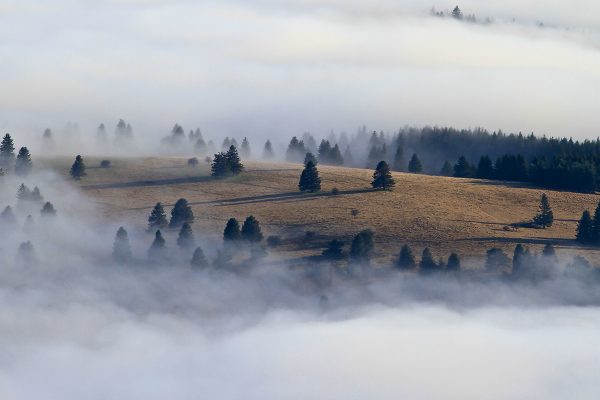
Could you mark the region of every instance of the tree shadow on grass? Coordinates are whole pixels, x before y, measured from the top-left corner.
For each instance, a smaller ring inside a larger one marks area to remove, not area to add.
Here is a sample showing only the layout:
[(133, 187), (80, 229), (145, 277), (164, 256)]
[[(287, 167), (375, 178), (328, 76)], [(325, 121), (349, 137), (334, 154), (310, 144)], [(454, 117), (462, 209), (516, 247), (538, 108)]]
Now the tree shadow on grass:
[(157, 186), (181, 184), (198, 183), (206, 182), (215, 179), (209, 176), (196, 176), (192, 177), (173, 178), (154, 180), (144, 180), (125, 182), (117, 182), (96, 184), (86, 185), (82, 185), (81, 188), (85, 190), (102, 189), (118, 189), (125, 188), (144, 187)]
[(520, 244), (542, 245), (551, 244), (557, 246), (581, 249), (595, 249), (596, 247), (583, 245), (574, 239), (555, 238), (533, 237), (517, 237), (513, 238), (501, 237), (476, 237), (474, 238), (465, 238), (452, 240), (456, 242), (488, 242)]

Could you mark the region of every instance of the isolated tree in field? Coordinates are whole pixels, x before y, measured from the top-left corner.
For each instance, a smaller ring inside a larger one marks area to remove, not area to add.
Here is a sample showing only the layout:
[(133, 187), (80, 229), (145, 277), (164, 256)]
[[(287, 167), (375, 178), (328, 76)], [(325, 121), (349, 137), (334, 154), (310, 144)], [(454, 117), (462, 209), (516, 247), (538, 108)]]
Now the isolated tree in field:
[(177, 228), (181, 227), (185, 223), (193, 223), (194, 219), (193, 212), (186, 199), (180, 198), (175, 204), (171, 212), (171, 219), (169, 225), (170, 228)]
[(459, 256), (455, 253), (451, 253), (447, 261), (446, 271), (451, 272), (459, 272), (461, 269), (461, 264)]
[(148, 221), (148, 230), (153, 230), (163, 228), (167, 226), (168, 224), (166, 213), (161, 203), (157, 202), (150, 214)]
[(486, 251), (486, 258), (485, 269), (492, 272), (495, 272), (504, 268), (508, 267), (510, 263), (510, 260), (506, 254), (501, 249), (497, 248), (492, 248)]
[(238, 221), (234, 218), (230, 218), (227, 222), (224, 230), (223, 237), (224, 241), (229, 242), (235, 241), (239, 240), (241, 236), (240, 227)]
[(166, 242), (162, 235), (161, 231), (157, 229), (154, 240), (151, 246), (148, 251), (148, 259), (153, 262), (157, 262), (164, 261), (167, 256), (167, 251)]
[(463, 19), (463, 14), (459, 7), (457, 5), (453, 10), (451, 16), (456, 19), (461, 20)]
[(322, 253), (323, 258), (334, 260), (335, 259), (341, 259), (343, 256), (343, 249), (344, 243), (339, 240), (335, 239), (328, 242), (327, 247)]
[(394, 155), (393, 166), (393, 170), (396, 171), (402, 171), (403, 169), (404, 162), (403, 151), (403, 146), (399, 145), (396, 150), (395, 154)]
[(582, 215), (579, 221), (576, 233), (576, 238), (578, 242), (585, 243), (592, 243), (594, 238), (593, 229), (593, 224), (591, 216), (589, 211), (585, 210)]
[(265, 143), (263, 151), (263, 158), (267, 160), (273, 159), (274, 158), (274, 154), (271, 141), (269, 140), (268, 139)]
[(595, 244), (596, 243), (600, 243), (600, 203), (599, 201), (595, 210), (592, 223), (593, 229), (593, 233), (592, 238)]
[(315, 165), (312, 161), (309, 161), (302, 172), (299, 182), (299, 191), (305, 191), (316, 192), (321, 190), (321, 180), (319, 176), (318, 171)]
[(127, 263), (132, 258), (132, 253), (127, 231), (123, 227), (119, 227), (116, 234), (115, 240), (113, 246), (113, 251), (112, 256), (115, 261), (119, 263)]
[(0, 225), (3, 227), (10, 227), (16, 225), (17, 221), (16, 217), (11, 207), (10, 206), (6, 206), (2, 212), (0, 214)]
[(5, 166), (3, 167), (8, 167), (12, 166), (12, 163), (15, 157), (14, 152), (15, 149), (13, 140), (10, 134), (6, 133), (2, 140), (0, 144), (0, 165)]
[(18, 153), (15, 164), (15, 168), (14, 170), (16, 175), (21, 176), (27, 176), (30, 172), (32, 168), (31, 156), (27, 147), (21, 147)]
[(192, 249), (195, 245), (195, 238), (190, 224), (186, 222), (182, 225), (177, 239), (177, 243), (180, 248), (185, 249)]
[(461, 156), (458, 160), (454, 167), (454, 172), (453, 176), (456, 177), (464, 178), (468, 178), (473, 176), (473, 168), (466, 158), (465, 156)]
[(418, 173), (422, 172), (422, 165), (416, 153), (414, 153), (411, 158), (408, 165), (408, 171), (412, 173)]
[(534, 218), (534, 223), (539, 226), (543, 228), (551, 227), (553, 223), (553, 213), (549, 204), (547, 195), (544, 192), (541, 197), (540, 205), (538, 214)]
[(390, 172), (388, 164), (384, 161), (380, 161), (377, 165), (375, 171), (373, 175), (372, 187), (376, 189), (388, 190), (394, 188), (395, 182)]
[(243, 171), (244, 167), (241, 161), (237, 151), (236, 147), (232, 145), (229, 149), (226, 154), (226, 158), (228, 166), (230, 171), (233, 175), (237, 175)]
[(406, 244), (404, 244), (401, 249), (398, 259), (396, 262), (396, 268), (403, 270), (411, 270), (416, 268), (416, 264), (414, 256), (410, 247)]
[(419, 267), (421, 273), (425, 274), (429, 273), (434, 272), (438, 269), (438, 264), (436, 263), (430, 250), (427, 246), (422, 253), (421, 259)]
[(371, 255), (374, 249), (374, 233), (370, 230), (363, 230), (354, 236), (351, 244), (350, 255), (350, 259), (355, 262), (369, 263)]
[(197, 247), (194, 251), (192, 258), (190, 262), (191, 266), (193, 270), (198, 270), (205, 269), (209, 267), (209, 263), (205, 256), (205, 255), (201, 247)]
[(486, 155), (481, 156), (478, 164), (476, 174), (476, 178), (483, 179), (493, 179), (494, 175), (494, 172), (492, 160)]
[(85, 169), (86, 169), (83, 159), (81, 155), (77, 155), (73, 164), (70, 170), (70, 174), (73, 178), (78, 180), (82, 178), (82, 177), (86, 175)]
[(309, 162), (311, 162), (316, 166), (318, 162), (317, 163), (317, 159), (312, 152), (307, 152), (304, 159), (304, 163), (305, 167)]
[(40, 212), (43, 217), (51, 217), (56, 215), (56, 211), (54, 207), (51, 202), (46, 202), (43, 206)]
[(263, 237), (260, 226), (259, 222), (256, 218), (252, 216), (248, 216), (244, 222), (241, 231), (241, 238), (247, 241), (252, 242), (258, 242), (262, 241)]
[(446, 160), (443, 165), (440, 171), (440, 175), (443, 176), (452, 176), (454, 172), (453, 171), (453, 167), (451, 163), (447, 160)]
[(247, 138), (248, 137), (244, 137), (243, 142), (242, 140), (240, 151), (241, 155), (245, 158), (249, 158), (251, 155), (251, 150), (249, 142)]

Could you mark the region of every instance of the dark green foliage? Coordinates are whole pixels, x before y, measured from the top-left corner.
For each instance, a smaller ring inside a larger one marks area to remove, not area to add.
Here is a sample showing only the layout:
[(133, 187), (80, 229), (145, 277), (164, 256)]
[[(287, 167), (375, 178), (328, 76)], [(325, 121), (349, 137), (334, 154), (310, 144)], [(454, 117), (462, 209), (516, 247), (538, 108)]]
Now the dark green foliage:
[(373, 177), (372, 186), (376, 189), (388, 190), (394, 188), (395, 182), (391, 175), (390, 170), (388, 164), (384, 161), (380, 161), (377, 165)]
[(453, 168), (454, 171), (453, 176), (456, 177), (467, 178), (474, 177), (475, 172), (473, 167), (464, 156), (461, 156), (456, 163)]
[(15, 168), (14, 170), (16, 175), (21, 176), (27, 176), (31, 172), (32, 166), (31, 157), (29, 151), (26, 147), (21, 147), (18, 153), (15, 164)]
[(422, 171), (422, 165), (416, 153), (414, 153), (411, 158), (408, 165), (408, 171), (412, 173), (421, 173)]
[(17, 221), (16, 217), (10, 206), (6, 206), (4, 210), (0, 214), (0, 226), (5, 227), (10, 227), (16, 225)]
[(224, 241), (235, 241), (240, 239), (241, 237), (240, 227), (238, 221), (234, 218), (230, 218), (228, 221), (224, 230), (223, 237)]
[(373, 241), (374, 233), (370, 230), (363, 230), (354, 236), (351, 245), (350, 253), (350, 257), (352, 261), (357, 262), (368, 263), (370, 259), (372, 253), (374, 249), (374, 239)]
[(476, 174), (476, 178), (483, 179), (494, 179), (494, 170), (492, 160), (486, 155), (483, 156), (481, 156), (478, 164)]
[(305, 155), (307, 151), (303, 141), (299, 141), (295, 135), (289, 143), (288, 148), (286, 154), (286, 160), (289, 162), (300, 162)]
[(157, 229), (154, 240), (151, 246), (148, 251), (148, 259), (153, 262), (158, 262), (165, 261), (167, 257), (167, 251), (166, 242), (162, 235), (161, 231)]
[(86, 175), (85, 169), (86, 169), (83, 159), (81, 155), (77, 155), (73, 164), (70, 170), (70, 174), (73, 178), (78, 180), (82, 178), (82, 177)]
[(196, 243), (194, 235), (190, 224), (186, 222), (181, 227), (177, 240), (177, 244), (180, 248), (185, 249), (190, 249), (194, 247)]
[(191, 260), (190, 263), (193, 270), (198, 270), (205, 269), (209, 267), (209, 264), (202, 249), (199, 247), (197, 247), (194, 252)]
[(129, 261), (132, 257), (132, 253), (128, 237), (128, 233), (123, 227), (119, 227), (115, 239), (113, 246), (113, 251), (112, 255), (114, 260), (119, 263), (125, 263)]
[(194, 219), (193, 212), (186, 199), (180, 198), (175, 204), (171, 212), (171, 219), (169, 225), (170, 228), (177, 228), (181, 227), (185, 223), (193, 223)]
[(339, 240), (335, 239), (328, 242), (327, 247), (322, 253), (323, 258), (334, 260), (343, 258), (343, 249), (344, 243)]
[(317, 163), (317, 159), (311, 152), (307, 152), (304, 159), (304, 163), (305, 167), (309, 162), (312, 162), (316, 167)]
[(441, 267), (436, 263), (430, 250), (427, 246), (422, 253), (421, 259), (419, 267), (420, 267), (420, 272), (425, 274), (438, 271)]
[(396, 171), (402, 171), (403, 169), (404, 164), (403, 151), (403, 146), (399, 145), (396, 150), (395, 154), (394, 155), (393, 166), (393, 170)]
[(274, 153), (272, 147), (271, 141), (269, 140), (268, 139), (265, 143), (263, 151), (263, 158), (269, 160), (274, 158)]
[(485, 269), (492, 272), (495, 272), (507, 267), (510, 265), (510, 260), (506, 254), (502, 250), (498, 248), (490, 248), (486, 253), (486, 258)]
[(244, 138), (242, 141), (240, 151), (241, 155), (245, 158), (249, 158), (251, 155), (251, 150), (249, 142), (246, 136)]
[(585, 210), (582, 214), (577, 227), (576, 236), (577, 241), (584, 243), (592, 243), (594, 238), (593, 222), (589, 211)]
[(167, 217), (164, 209), (161, 203), (159, 201), (154, 207), (148, 219), (148, 229), (150, 230), (159, 229), (167, 226), (168, 224)]
[(244, 222), (241, 231), (241, 238), (247, 241), (252, 242), (258, 242), (262, 241), (263, 237), (260, 226), (259, 222), (256, 218), (252, 216), (248, 216)]
[(51, 217), (56, 215), (56, 211), (54, 207), (51, 202), (46, 202), (43, 206), (40, 212), (43, 217)]
[(236, 147), (232, 145), (226, 153), (221, 152), (214, 155), (212, 162), (211, 169), (211, 173), (213, 177), (220, 178), (237, 175), (243, 171), (244, 167), (240, 160)]
[(592, 238), (593, 242), (599, 244), (600, 242), (600, 203), (599, 201), (595, 210), (592, 223), (593, 229), (593, 233)]
[(446, 270), (450, 272), (457, 272), (461, 270), (461, 264), (459, 256), (455, 253), (451, 253), (448, 259), (447, 263)]
[(226, 154), (226, 158), (228, 166), (230, 171), (232, 175), (237, 175), (243, 171), (244, 167), (239, 157), (236, 147), (232, 145), (229, 149)]
[(453, 170), (453, 166), (451, 164), (448, 160), (446, 160), (443, 165), (440, 171), (440, 175), (443, 176), (452, 176), (454, 172)]
[(506, 154), (496, 159), (494, 170), (495, 179), (513, 181), (527, 181), (529, 177), (527, 166), (525, 159), (522, 155)]
[[(338, 146), (336, 143), (333, 148), (328, 140), (322, 140), (318, 150), (318, 159), (322, 164), (339, 165), (343, 165), (344, 161)], [(306, 159), (305, 162), (306, 165)]]
[(416, 268), (416, 264), (414, 256), (410, 247), (406, 244), (402, 246), (398, 259), (396, 263), (396, 268), (404, 270), (411, 270)]
[(321, 190), (321, 180), (317, 169), (314, 163), (309, 161), (302, 172), (299, 182), (298, 186), (300, 191), (305, 191), (316, 192)]
[(0, 144), (0, 165), (4, 167), (11, 167), (15, 157), (14, 152), (15, 149), (13, 140), (10, 134), (6, 133), (2, 140)]
[(547, 195), (544, 192), (541, 197), (539, 211), (537, 215), (535, 216), (533, 220), (535, 224), (543, 228), (551, 227), (553, 223), (553, 213), (549, 204)]

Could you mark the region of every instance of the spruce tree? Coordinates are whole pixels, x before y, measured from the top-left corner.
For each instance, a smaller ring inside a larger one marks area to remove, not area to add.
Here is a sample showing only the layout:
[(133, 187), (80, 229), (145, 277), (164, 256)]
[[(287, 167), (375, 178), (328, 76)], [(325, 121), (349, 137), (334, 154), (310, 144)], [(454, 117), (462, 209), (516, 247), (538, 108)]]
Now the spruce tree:
[(157, 229), (154, 240), (151, 246), (148, 251), (148, 259), (152, 262), (160, 262), (165, 260), (167, 256), (167, 251), (166, 242), (162, 235), (161, 231)]
[(592, 239), (594, 243), (600, 243), (600, 203), (599, 201), (595, 210), (592, 223), (593, 228), (593, 232)]
[(455, 253), (451, 253), (448, 259), (446, 269), (449, 272), (459, 272), (461, 269), (461, 264), (459, 256)]
[(258, 242), (262, 241), (263, 237), (260, 226), (259, 221), (252, 216), (248, 216), (244, 222), (241, 231), (241, 238), (247, 241), (252, 242)]
[(354, 236), (351, 244), (350, 253), (350, 259), (354, 262), (359, 262), (367, 264), (369, 263), (371, 255), (374, 249), (374, 241), (373, 239), (374, 235), (371, 230), (363, 230)]
[(37, 265), (38, 261), (36, 256), (34, 247), (30, 241), (25, 241), (27, 242), (22, 242), (19, 246), (17, 253), (16, 259), (19, 264), (26, 266), (30, 266)]
[(473, 168), (467, 160), (465, 156), (461, 156), (454, 167), (454, 172), (453, 176), (455, 177), (464, 178), (469, 178), (473, 176)]
[(372, 187), (376, 189), (388, 190), (394, 188), (395, 182), (391, 175), (390, 170), (388, 164), (384, 161), (380, 161), (377, 166), (373, 175)]
[(406, 244), (404, 244), (401, 249), (396, 265), (397, 268), (403, 270), (411, 270), (416, 268), (416, 264), (414, 256), (410, 247)]
[(438, 269), (438, 264), (436, 263), (430, 250), (427, 246), (422, 253), (421, 259), (419, 267), (420, 269), (420, 273), (426, 274), (434, 272)]
[(2, 140), (0, 144), (0, 165), (7, 168), (11, 167), (15, 157), (14, 152), (15, 149), (13, 140), (10, 134), (6, 133)]
[(299, 182), (299, 191), (305, 191), (316, 192), (321, 190), (321, 180), (319, 176), (318, 171), (315, 165), (312, 161), (309, 161), (302, 172)]
[(593, 224), (592, 219), (588, 210), (585, 210), (582, 215), (579, 221), (576, 233), (576, 238), (578, 242), (585, 243), (591, 243), (593, 240)]
[(11, 207), (10, 206), (6, 206), (2, 212), (0, 214), (0, 226), (5, 227), (12, 227), (16, 225), (17, 221), (16, 217)]
[(547, 243), (544, 247), (542, 253), (543, 256), (548, 257), (555, 257), (556, 255), (556, 251), (554, 247), (551, 243)]
[(249, 142), (246, 136), (244, 138), (241, 145), (240, 151), (241, 155), (245, 158), (249, 158), (251, 155), (251, 150)]
[(194, 214), (186, 199), (180, 198), (175, 204), (171, 212), (171, 219), (169, 225), (170, 228), (177, 228), (181, 227), (185, 223), (193, 223), (194, 219)]
[(416, 153), (414, 153), (411, 158), (408, 165), (408, 171), (412, 173), (421, 173), (422, 171), (422, 165)]
[(70, 174), (73, 178), (78, 180), (82, 178), (82, 177), (86, 175), (85, 169), (85, 165), (83, 159), (81, 155), (77, 155), (73, 164), (70, 170)]
[(38, 187), (36, 185), (32, 191), (30, 197), (31, 201), (38, 202), (38, 203), (43, 201), (43, 197)]
[(167, 217), (164, 209), (161, 203), (157, 202), (152, 211), (148, 219), (148, 230), (153, 230), (163, 228), (168, 225)]
[(226, 154), (226, 158), (229, 169), (232, 175), (237, 175), (243, 171), (244, 167), (240, 160), (236, 147), (232, 145), (229, 149)]
[(223, 237), (224, 241), (229, 241), (230, 242), (239, 240), (241, 236), (240, 227), (238, 221), (234, 218), (230, 218), (228, 221), (224, 230)]
[(464, 19), (463, 18), (463, 14), (459, 7), (457, 5), (453, 10), (451, 14), (453, 18), (460, 20)]
[(127, 263), (132, 258), (132, 253), (129, 240), (127, 231), (123, 227), (119, 227), (118, 231), (117, 231), (113, 246), (113, 251), (112, 256), (115, 261), (119, 263)]
[(447, 160), (446, 160), (443, 165), (440, 171), (440, 175), (443, 176), (452, 176), (454, 172), (453, 171), (453, 167), (449, 161)]
[(14, 170), (16, 175), (21, 176), (27, 176), (31, 172), (32, 166), (31, 157), (29, 151), (26, 147), (21, 147), (18, 153), (15, 164), (15, 168)]
[(272, 148), (272, 144), (270, 140), (267, 140), (265, 143), (263, 151), (263, 158), (267, 160), (273, 159), (274, 157), (274, 153)]
[(18, 188), (16, 197), (21, 201), (27, 201), (31, 200), (32, 196), (32, 193), (30, 189), (23, 183)]
[(549, 204), (547, 195), (544, 192), (541, 197), (540, 205), (538, 214), (534, 218), (534, 223), (539, 226), (543, 228), (551, 227), (553, 223), (553, 213)]
[(476, 178), (483, 179), (493, 179), (494, 171), (492, 162), (490, 158), (486, 155), (481, 156), (478, 164), (476, 174)]
[(492, 248), (486, 251), (486, 258), (485, 269), (492, 272), (496, 272), (500, 270), (509, 266), (510, 260), (506, 254), (501, 249), (497, 248)]
[(327, 259), (331, 259), (333, 260), (337, 259), (341, 259), (343, 255), (343, 249), (344, 243), (339, 240), (335, 239), (328, 242), (327, 247), (322, 253), (322, 256)]
[(228, 165), (227, 158), (226, 154), (222, 152), (215, 154), (211, 163), (211, 175), (216, 178), (226, 177), (231, 174), (231, 172)]
[(396, 150), (394, 157), (393, 166), (393, 170), (396, 171), (402, 171), (403, 169), (404, 158), (403, 157), (403, 147), (399, 145)]
[(512, 262), (512, 275), (522, 275), (527, 267), (528, 257), (528, 252), (522, 244), (517, 244), (514, 250)]
[(56, 216), (56, 211), (54, 207), (51, 202), (46, 202), (40, 211), (41, 215), (45, 217), (49, 217)]
[(192, 249), (195, 245), (195, 238), (190, 224), (186, 222), (182, 225), (177, 239), (177, 243), (180, 248), (185, 249)]
[(209, 263), (205, 256), (205, 255), (201, 247), (197, 247), (194, 252), (191, 260), (190, 263), (193, 270), (198, 270), (205, 269), (209, 267)]
[(304, 159), (304, 163), (305, 167), (309, 162), (312, 162), (316, 167), (317, 163), (317, 159), (312, 152), (307, 152)]

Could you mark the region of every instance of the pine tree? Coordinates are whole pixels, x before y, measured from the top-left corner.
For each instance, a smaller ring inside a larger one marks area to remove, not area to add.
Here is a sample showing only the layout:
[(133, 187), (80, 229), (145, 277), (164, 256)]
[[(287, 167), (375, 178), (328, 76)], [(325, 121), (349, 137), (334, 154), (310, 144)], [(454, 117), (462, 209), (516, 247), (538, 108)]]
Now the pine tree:
[(404, 244), (401, 249), (398, 259), (396, 263), (396, 268), (404, 270), (411, 270), (416, 268), (416, 263), (411, 248), (406, 244)]
[(547, 195), (544, 192), (541, 197), (540, 205), (538, 214), (534, 218), (534, 223), (539, 226), (543, 228), (551, 227), (553, 223), (553, 213), (549, 204)]
[(394, 188), (395, 182), (391, 175), (390, 170), (388, 164), (384, 161), (380, 161), (377, 166), (373, 175), (372, 187), (376, 189), (388, 190)]
[(260, 226), (259, 221), (252, 216), (248, 216), (244, 222), (241, 231), (241, 238), (247, 241), (252, 242), (258, 242), (262, 241), (263, 237)]
[(164, 209), (161, 203), (157, 202), (152, 211), (148, 219), (148, 230), (160, 229), (166, 227), (168, 224), (167, 217)]
[(154, 240), (151, 246), (148, 251), (148, 259), (153, 262), (158, 262), (163, 261), (167, 258), (167, 253), (166, 242), (162, 235), (161, 231), (157, 229)]
[(36, 185), (32, 191), (30, 197), (31, 201), (40, 203), (41, 202), (43, 201), (43, 197), (38, 187)]
[(267, 160), (273, 159), (274, 157), (274, 153), (272, 148), (272, 144), (270, 140), (267, 140), (265, 143), (263, 153), (263, 158)]
[(38, 261), (36, 256), (34, 247), (30, 241), (25, 241), (27, 242), (22, 242), (19, 246), (17, 253), (16, 259), (19, 264), (26, 266), (30, 266), (37, 265)]
[(195, 238), (190, 224), (186, 222), (182, 225), (177, 239), (177, 243), (180, 248), (185, 249), (189, 249), (195, 247)]
[(241, 235), (240, 229), (238, 221), (234, 218), (230, 218), (228, 221), (224, 230), (223, 237), (224, 241), (235, 241), (240, 239)]
[(327, 259), (331, 259), (333, 260), (337, 259), (341, 259), (343, 255), (343, 249), (344, 243), (339, 240), (335, 239), (328, 242), (327, 247), (322, 253), (322, 256)]
[(205, 269), (209, 267), (209, 263), (206, 258), (204, 253), (201, 247), (197, 247), (194, 252), (191, 260), (190, 263), (193, 270), (200, 270)]
[(449, 272), (459, 272), (461, 269), (461, 264), (459, 256), (455, 253), (451, 253), (448, 259), (446, 269)]
[(85, 165), (83, 159), (81, 155), (77, 155), (73, 164), (70, 170), (70, 174), (73, 178), (78, 180), (82, 178), (82, 177), (86, 175), (85, 169)]
[(17, 221), (16, 217), (10, 206), (6, 206), (4, 210), (0, 214), (0, 226), (5, 227), (12, 227), (16, 225)]
[(588, 210), (585, 210), (582, 215), (579, 221), (576, 234), (576, 238), (578, 242), (585, 243), (591, 243), (593, 240), (593, 224), (592, 219)]
[(476, 178), (483, 179), (493, 179), (494, 175), (494, 171), (492, 162), (490, 158), (486, 155), (480, 157), (476, 173)]
[(312, 162), (316, 167), (317, 163), (317, 158), (311, 152), (307, 152), (304, 159), (304, 163), (305, 167), (309, 162)]
[(229, 176), (231, 172), (228, 165), (227, 158), (226, 154), (222, 152), (215, 154), (213, 159), (211, 163), (211, 175), (216, 178), (219, 178)]
[(43, 206), (40, 212), (42, 216), (49, 217), (56, 216), (56, 211), (54, 207), (51, 202), (46, 202)]
[(463, 19), (463, 14), (459, 7), (457, 5), (453, 10), (451, 16), (456, 19), (461, 20)]
[(411, 158), (408, 165), (408, 171), (412, 173), (421, 173), (422, 171), (422, 166), (420, 161), (416, 153), (414, 153)]
[(438, 264), (436, 263), (430, 250), (427, 246), (422, 253), (421, 259), (419, 267), (420, 267), (420, 273), (427, 274), (438, 270)]
[(452, 176), (454, 172), (453, 171), (453, 167), (449, 161), (447, 160), (446, 160), (443, 165), (440, 171), (440, 175), (443, 176)]
[(345, 150), (343, 155), (344, 163), (345, 165), (349, 166), (353, 165), (354, 161), (354, 158), (351, 151), (350, 146), (346, 146), (346, 150)]
[(458, 160), (457, 164), (454, 167), (454, 172), (453, 176), (456, 177), (464, 178), (468, 178), (473, 176), (473, 168), (467, 160), (465, 156), (461, 156)]
[(241, 155), (245, 158), (249, 158), (251, 155), (251, 150), (249, 142), (246, 136), (243, 140), (242, 142), (240, 151)]
[(193, 212), (186, 199), (180, 198), (175, 204), (171, 212), (171, 219), (169, 225), (170, 228), (177, 228), (181, 227), (185, 223), (190, 223), (190, 224), (194, 222), (194, 216)]
[(7, 167), (11, 167), (15, 156), (14, 153), (15, 148), (13, 140), (10, 134), (6, 133), (2, 140), (0, 144), (0, 165)]
[(403, 157), (403, 147), (399, 145), (396, 150), (394, 157), (393, 166), (393, 170), (396, 171), (402, 171), (403, 169), (404, 158)]
[(18, 188), (16, 197), (21, 201), (27, 201), (31, 200), (32, 194), (31, 190), (23, 183)]
[(527, 260), (528, 256), (528, 252), (522, 244), (517, 244), (514, 250), (512, 262), (512, 275), (522, 275), (527, 267), (527, 262), (530, 260)]
[(489, 271), (496, 272), (500, 270), (509, 266), (510, 260), (506, 254), (501, 249), (497, 248), (492, 248), (486, 251), (486, 260), (485, 269)]
[(314, 163), (309, 161), (302, 172), (299, 182), (299, 191), (305, 191), (316, 192), (321, 190), (321, 180), (319, 176), (318, 171)]
[(556, 255), (556, 251), (554, 247), (551, 243), (547, 243), (544, 247), (542, 253), (543, 256), (546, 257), (555, 257)]
[(113, 251), (112, 256), (115, 261), (119, 263), (127, 263), (132, 258), (132, 253), (129, 240), (127, 231), (123, 227), (119, 227), (115, 239), (113, 246)]
[(593, 228), (593, 232), (592, 239), (594, 243), (600, 243), (600, 203), (599, 201), (595, 210), (592, 223)]
[(31, 157), (29, 151), (26, 147), (21, 147), (18, 153), (15, 164), (15, 174), (19, 176), (27, 176), (31, 172), (32, 166)]
[(369, 263), (371, 255), (374, 249), (374, 239), (373, 241), (374, 233), (370, 230), (363, 230), (354, 236), (351, 244), (350, 255), (350, 259), (354, 262), (359, 262), (367, 264)]
[(228, 166), (230, 171), (233, 175), (237, 175), (243, 171), (244, 167), (240, 160), (236, 147), (232, 145), (229, 149), (226, 154), (226, 158)]
[(330, 164), (335, 165), (343, 165), (344, 163), (344, 159), (341, 154), (338, 144), (335, 144), (331, 150), (329, 154), (329, 160)]

